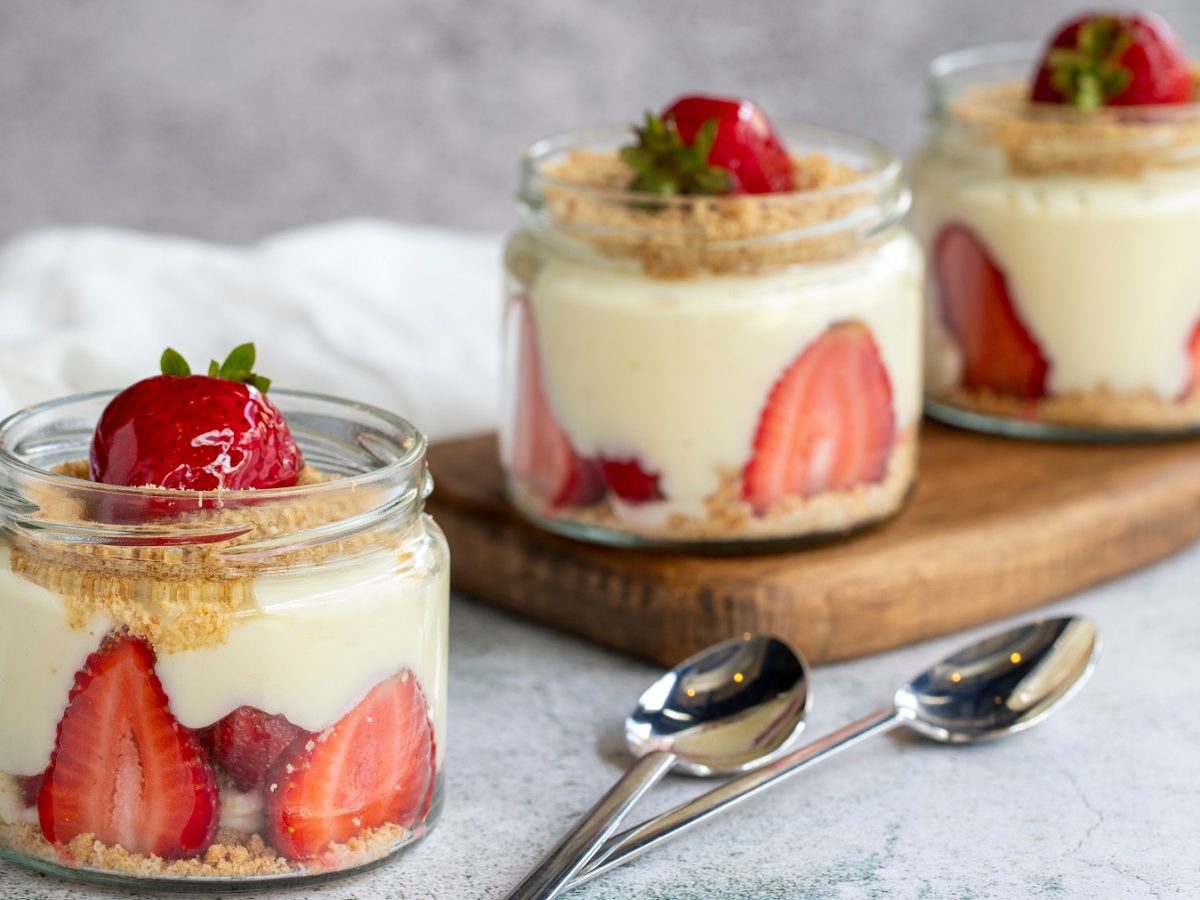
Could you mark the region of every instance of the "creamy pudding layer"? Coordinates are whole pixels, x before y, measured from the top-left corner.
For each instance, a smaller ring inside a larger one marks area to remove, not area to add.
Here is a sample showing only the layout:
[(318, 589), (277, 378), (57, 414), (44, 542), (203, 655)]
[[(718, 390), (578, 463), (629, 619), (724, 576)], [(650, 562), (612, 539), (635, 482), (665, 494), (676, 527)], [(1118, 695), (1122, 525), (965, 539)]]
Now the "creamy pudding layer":
[[(928, 153), (915, 161), (912, 174), (919, 202), (913, 213), (914, 228), (924, 245), (932, 247), (941, 228), (953, 224), (965, 225), (977, 235), (1005, 275), (1017, 310), (1049, 362), (1048, 392), (1061, 396), (1078, 392), (1129, 393), (1147, 392), (1172, 401), (1184, 390), (1188, 377), (1188, 340), (1200, 317), (1200, 259), (1194, 236), (1200, 232), (1200, 169), (1150, 170), (1131, 177), (1069, 173), (1030, 175), (1010, 174), (999, 151), (982, 166), (982, 152), (965, 162), (949, 154)], [(958, 352), (935, 313), (931, 316), (926, 378), (935, 396), (957, 386), (959, 375)]]
[[(351, 710), (375, 684), (407, 667), (416, 675), (430, 707), (436, 735), (444, 735), (447, 661), (444, 654), (449, 572), (407, 578), (393, 554), (376, 553), (317, 569), (258, 576), (253, 583), (254, 607), (239, 611), (224, 643), (158, 655), (156, 669), (173, 713), (186, 728), (205, 728), (244, 704), (285, 717), (306, 731), (322, 731)], [(115, 624), (111, 618), (97, 613), (80, 628), (72, 625), (64, 598), (13, 573), (11, 549), (0, 545), (0, 771), (15, 775), (38, 775), (48, 764), (73, 677)], [(444, 753), (444, 741), (438, 741), (439, 764)]]
[(650, 528), (675, 515), (704, 517), (706, 501), (718, 494), (729, 473), (740, 471), (750, 458), (758, 421), (773, 385), (811, 342), (836, 322), (861, 321), (871, 330), (891, 380), (897, 432), (911, 432), (920, 414), (920, 301), (922, 264), (919, 246), (904, 232), (873, 253), (837, 261), (808, 264), (747, 275), (700, 273), (678, 280), (649, 277), (636, 268), (574, 261), (563, 256), (546, 257), (528, 293), (536, 322), (545, 389), (553, 410), (576, 449), (584, 455), (639, 459), (646, 469), (660, 473), (663, 501), (617, 506), (621, 513)]

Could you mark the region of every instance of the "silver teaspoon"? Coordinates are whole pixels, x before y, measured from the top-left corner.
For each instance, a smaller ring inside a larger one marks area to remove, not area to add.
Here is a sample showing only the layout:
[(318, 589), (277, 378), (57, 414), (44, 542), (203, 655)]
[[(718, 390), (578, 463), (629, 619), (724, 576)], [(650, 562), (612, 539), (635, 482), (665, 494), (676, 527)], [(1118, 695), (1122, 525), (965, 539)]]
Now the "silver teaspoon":
[(966, 647), (916, 677), (894, 694), (892, 706), (868, 715), (757, 770), (739, 776), (702, 795), (613, 838), (596, 855), (598, 861), (569, 885), (568, 890), (616, 867), (809, 766), (869, 737), (904, 725), (935, 741), (960, 744), (998, 738), (1034, 726), (1076, 693), (1091, 674), (1100, 649), (1099, 634), (1090, 619), (1072, 616), (1038, 621), (1006, 631)]
[(809, 674), (806, 662), (786, 643), (774, 637), (746, 634), (702, 650), (657, 680), (643, 693), (634, 712), (625, 720), (626, 745), (638, 759), (609, 791), (507, 897), (511, 900), (552, 897), (577, 875), (637, 801), (672, 768), (697, 776), (726, 775), (750, 770), (779, 756), (801, 730), (810, 703)]

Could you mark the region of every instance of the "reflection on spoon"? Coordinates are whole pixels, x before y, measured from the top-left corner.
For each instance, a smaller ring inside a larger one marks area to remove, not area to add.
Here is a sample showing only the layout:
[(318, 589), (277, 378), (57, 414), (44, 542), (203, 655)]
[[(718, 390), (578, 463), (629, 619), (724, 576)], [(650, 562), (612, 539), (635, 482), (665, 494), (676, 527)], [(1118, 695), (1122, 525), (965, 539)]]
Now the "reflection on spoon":
[(915, 677), (895, 693), (892, 706), (870, 714), (755, 771), (740, 775), (695, 799), (609, 840), (596, 856), (599, 861), (570, 884), (571, 888), (614, 868), (783, 779), (866, 738), (905, 725), (935, 741), (958, 744), (998, 738), (1034, 726), (1077, 692), (1091, 674), (1100, 649), (1100, 639), (1093, 622), (1079, 616), (1036, 621), (972, 644)]
[(622, 777), (538, 865), (510, 895), (509, 900), (553, 897), (581, 870), (639, 799), (673, 767), (692, 775), (725, 775), (746, 771), (778, 757), (801, 730), (810, 702), (808, 665), (790, 646), (775, 637), (747, 635), (720, 643), (689, 658), (653, 683), (642, 695), (636, 708), (626, 721), (626, 744), (638, 759)]

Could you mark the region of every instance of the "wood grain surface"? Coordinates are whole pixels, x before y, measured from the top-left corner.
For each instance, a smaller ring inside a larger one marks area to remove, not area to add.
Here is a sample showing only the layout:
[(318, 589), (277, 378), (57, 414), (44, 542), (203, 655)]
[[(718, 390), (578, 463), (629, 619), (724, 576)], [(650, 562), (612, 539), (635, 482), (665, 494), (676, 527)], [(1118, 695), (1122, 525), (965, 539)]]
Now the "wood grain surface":
[(642, 552), (588, 545), (542, 531), (519, 518), (506, 502), (493, 435), (435, 445), (429, 454), (436, 487), (428, 507), (451, 541), (453, 587), (516, 615), (669, 667), (704, 646), (744, 631), (772, 632), (789, 639), (815, 663), (856, 657), (971, 626), (1025, 610), (1165, 557), (1200, 537), (1200, 444), (1193, 442), (1089, 446), (1002, 440), (926, 423), (921, 440), (920, 479), (906, 510), (893, 521), (840, 543), (782, 553), (720, 557)]

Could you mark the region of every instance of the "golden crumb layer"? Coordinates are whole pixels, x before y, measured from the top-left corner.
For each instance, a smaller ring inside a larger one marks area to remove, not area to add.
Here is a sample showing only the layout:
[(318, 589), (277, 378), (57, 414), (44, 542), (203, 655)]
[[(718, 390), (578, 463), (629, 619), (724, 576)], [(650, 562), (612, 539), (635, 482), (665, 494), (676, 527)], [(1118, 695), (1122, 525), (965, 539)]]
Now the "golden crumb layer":
[(100, 871), (147, 879), (164, 878), (203, 878), (230, 879), (286, 875), (313, 875), (356, 868), (385, 857), (420, 834), (393, 824), (367, 830), (343, 844), (331, 845), (318, 861), (307, 864), (295, 864), (277, 854), (261, 836), (224, 828), (219, 830), (214, 844), (194, 859), (166, 860), (157, 856), (132, 853), (119, 846), (104, 845), (89, 834), (79, 835), (60, 851), (45, 840), (37, 826), (28, 823), (0, 824), (0, 844), (17, 853), (64, 867)]
[(661, 525), (650, 525), (625, 518), (610, 502), (591, 507), (566, 507), (554, 511), (553, 518), (570, 520), (668, 543), (694, 541), (730, 543), (760, 539), (781, 539), (840, 534), (884, 520), (900, 510), (915, 478), (917, 449), (915, 428), (899, 434), (883, 478), (877, 482), (859, 485), (847, 490), (827, 492), (809, 497), (787, 498), (776, 503), (763, 515), (759, 515), (742, 497), (742, 472), (732, 469), (721, 472), (721, 482), (716, 492), (705, 500), (706, 515), (702, 517), (673, 514)]
[(1120, 393), (1106, 386), (1087, 391), (1072, 391), (1034, 401), (1015, 396), (1000, 394), (991, 391), (956, 388), (936, 395), (935, 399), (948, 405), (991, 416), (1072, 427), (1117, 430), (1182, 431), (1200, 428), (1200, 392), (1182, 400), (1164, 397), (1147, 390)]
[(947, 107), (950, 120), (973, 128), (981, 142), (1001, 148), (1012, 171), (1021, 174), (1071, 173), (1133, 177), (1150, 168), (1175, 168), (1200, 164), (1200, 110), (1184, 105), (1174, 117), (1172, 108), (1159, 107), (1139, 120), (1134, 107), (1112, 108), (1088, 111), (1056, 106), (1046, 110), (1028, 100), (1028, 86), (1020, 82), (978, 86), (967, 89)]
[[(330, 539), (303, 539), (321, 527), (332, 527), (373, 510), (381, 501), (379, 488), (356, 488), (348, 481), (348, 488), (310, 496), (246, 502), (221, 508), (201, 509), (179, 515), (171, 524), (210, 527), (235, 526), (237, 536), (217, 542), (150, 546), (117, 546), (49, 540), (37, 532), (20, 531), (11, 536), (11, 568), (16, 574), (62, 596), (72, 628), (85, 628), (94, 615), (103, 615), (150, 642), (159, 652), (176, 652), (223, 643), (238, 614), (253, 608), (252, 579), (266, 568), (309, 566), (374, 550), (394, 551), (401, 542), (392, 529), (375, 528)], [(60, 524), (86, 524), (96, 519), (63, 492), (32, 498), (41, 507), (37, 518)], [(250, 541), (296, 538), (298, 545), (270, 558), (229, 558), (223, 555)], [(301, 485), (330, 481), (334, 478), (310, 468), (301, 473)], [(59, 474), (86, 475), (86, 461), (59, 466)]]
[(683, 278), (704, 270), (716, 273), (753, 271), (761, 268), (844, 257), (856, 249), (861, 240), (855, 231), (791, 238), (787, 235), (844, 217), (872, 201), (871, 189), (825, 194), (823, 190), (862, 182), (865, 173), (816, 152), (793, 159), (796, 190), (787, 193), (703, 196), (666, 202), (649, 193), (641, 204), (626, 190), (632, 174), (616, 153), (577, 149), (545, 168), (545, 174), (557, 182), (544, 187), (545, 210), (552, 224), (610, 257), (635, 260), (648, 275), (665, 278)]

